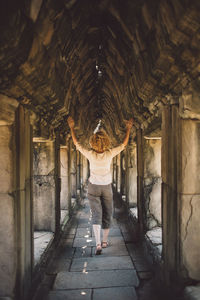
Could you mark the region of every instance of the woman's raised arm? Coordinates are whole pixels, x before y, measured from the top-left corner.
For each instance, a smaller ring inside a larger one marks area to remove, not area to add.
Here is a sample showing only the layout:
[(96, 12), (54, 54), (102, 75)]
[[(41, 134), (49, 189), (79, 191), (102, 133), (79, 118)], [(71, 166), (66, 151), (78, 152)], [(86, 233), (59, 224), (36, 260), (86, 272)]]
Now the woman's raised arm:
[(72, 117), (70, 115), (67, 120), (69, 126), (71, 131), (72, 139), (75, 145), (79, 142), (78, 141), (76, 137), (74, 129), (75, 123)]
[(126, 135), (123, 142), (124, 145), (127, 146), (129, 140), (130, 132), (131, 129), (133, 125), (133, 119), (131, 119), (126, 122), (126, 127), (127, 131), (126, 129)]

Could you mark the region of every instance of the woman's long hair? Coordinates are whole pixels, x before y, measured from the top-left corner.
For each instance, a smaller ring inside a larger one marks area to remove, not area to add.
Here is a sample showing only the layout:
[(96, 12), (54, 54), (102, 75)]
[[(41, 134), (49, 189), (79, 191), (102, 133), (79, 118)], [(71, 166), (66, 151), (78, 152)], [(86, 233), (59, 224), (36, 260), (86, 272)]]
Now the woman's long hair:
[(91, 136), (90, 141), (90, 145), (91, 147), (94, 151), (102, 153), (110, 148), (110, 139), (106, 133), (102, 129)]

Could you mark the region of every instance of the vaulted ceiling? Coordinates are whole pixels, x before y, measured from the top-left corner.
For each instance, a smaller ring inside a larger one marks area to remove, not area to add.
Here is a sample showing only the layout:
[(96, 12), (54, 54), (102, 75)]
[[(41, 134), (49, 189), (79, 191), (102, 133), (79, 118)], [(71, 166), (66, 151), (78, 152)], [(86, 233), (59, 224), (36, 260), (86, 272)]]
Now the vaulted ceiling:
[(35, 113), (35, 134), (49, 133), (52, 129), (59, 130), (64, 136), (68, 131), (66, 119), (70, 113), (76, 120), (78, 134), (85, 139), (95, 128), (100, 119), (110, 135), (120, 140), (125, 125), (124, 120), (133, 117), (135, 122), (135, 127), (141, 126), (150, 131), (156, 129), (160, 126), (160, 117), (159, 110), (161, 105), (169, 101), (170, 97), (177, 97), (188, 83), (199, 75), (200, 69), (200, 0), (57, 0), (50, 0), (14, 1), (9, 0), (2, 4), (0, 26), (1, 38), (0, 51), (0, 93), (16, 99)]

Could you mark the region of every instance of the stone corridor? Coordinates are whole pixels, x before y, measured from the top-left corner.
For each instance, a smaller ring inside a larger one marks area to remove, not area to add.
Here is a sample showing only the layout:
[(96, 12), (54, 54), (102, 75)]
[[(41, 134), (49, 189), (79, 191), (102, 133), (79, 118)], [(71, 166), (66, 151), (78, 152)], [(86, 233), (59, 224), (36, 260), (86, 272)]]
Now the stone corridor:
[(141, 242), (138, 241), (133, 231), (133, 224), (123, 209), (115, 209), (112, 227), (110, 231), (109, 240), (109, 247), (103, 250), (101, 255), (95, 257), (95, 242), (92, 230), (90, 209), (88, 201), (86, 198), (77, 212), (75, 212), (70, 222), (66, 227), (56, 251), (50, 261), (45, 267), (45, 276), (43, 281), (39, 286), (32, 300), (59, 300), (63, 299), (74, 300), (79, 300), (83, 299), (88, 300), (144, 300), (175, 299), (181, 299), (171, 292), (166, 290), (164, 292), (156, 281), (154, 270), (155, 267), (148, 260)]
[[(0, 300), (92, 299), (113, 300), (121, 299), (156, 300), (200, 300), (200, 115), (200, 0), (7, 0), (0, 2)], [(79, 144), (91, 151), (90, 138), (99, 128), (106, 132), (113, 148), (123, 143), (126, 135), (125, 149), (113, 158), (109, 174), (115, 197), (115, 219), (111, 234), (111, 246), (99, 257), (94, 257), (94, 240), (88, 220), (87, 185), (90, 174), (89, 162), (74, 146), (71, 130), (67, 121), (71, 117), (75, 123), (74, 131)], [(133, 124), (127, 136), (127, 121), (133, 119)]]

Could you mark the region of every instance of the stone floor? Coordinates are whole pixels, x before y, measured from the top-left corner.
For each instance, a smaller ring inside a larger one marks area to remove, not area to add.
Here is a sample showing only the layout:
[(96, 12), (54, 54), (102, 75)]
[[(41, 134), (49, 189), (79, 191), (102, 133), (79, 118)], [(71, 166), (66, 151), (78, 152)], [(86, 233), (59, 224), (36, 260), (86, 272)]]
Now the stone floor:
[(152, 267), (145, 258), (141, 245), (135, 242), (130, 226), (127, 227), (128, 223), (127, 216), (116, 216), (113, 221), (113, 225), (110, 232), (109, 242), (109, 247), (103, 250), (101, 255), (95, 257), (95, 242), (92, 230), (90, 211), (88, 201), (85, 200), (83, 209), (82, 209), (74, 215), (66, 229), (58, 248), (50, 264), (46, 269), (46, 274), (44, 279), (37, 291), (34, 300), (77, 300), (81, 299), (90, 300), (145, 300), (176, 299), (170, 296), (166, 298), (159, 289), (156, 289), (154, 274)]

